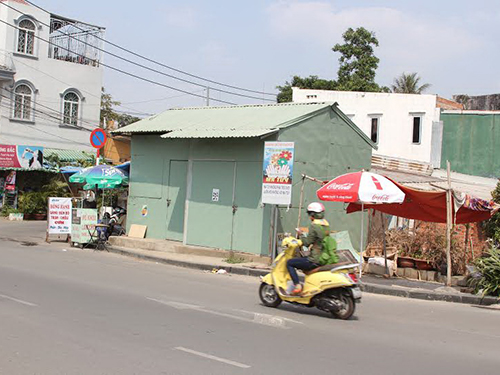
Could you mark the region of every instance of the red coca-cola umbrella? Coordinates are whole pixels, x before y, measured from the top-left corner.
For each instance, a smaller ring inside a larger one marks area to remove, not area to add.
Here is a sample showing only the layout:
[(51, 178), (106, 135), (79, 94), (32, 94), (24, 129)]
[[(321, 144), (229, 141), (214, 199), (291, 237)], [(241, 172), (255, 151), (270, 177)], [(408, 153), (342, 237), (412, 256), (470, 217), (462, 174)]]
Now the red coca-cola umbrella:
[[(325, 184), (317, 191), (317, 195), (320, 200), (351, 203), (353, 202), (360, 203), (362, 207), (362, 212), (364, 209), (364, 204), (382, 204), (403, 203), (405, 199), (405, 193), (391, 181), (383, 176), (363, 171), (345, 174), (337, 177)], [(360, 277), (363, 260), (364, 224), (364, 214), (361, 218), (360, 262)]]

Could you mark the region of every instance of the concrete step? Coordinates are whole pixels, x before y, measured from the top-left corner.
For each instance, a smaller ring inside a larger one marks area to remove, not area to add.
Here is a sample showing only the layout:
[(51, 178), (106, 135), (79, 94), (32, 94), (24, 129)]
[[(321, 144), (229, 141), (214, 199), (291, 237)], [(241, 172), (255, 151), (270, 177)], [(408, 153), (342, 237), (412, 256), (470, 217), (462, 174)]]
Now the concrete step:
[(125, 248), (164, 252), (178, 254), (184, 254), (211, 257), (225, 259), (229, 258), (232, 256), (242, 258), (247, 262), (256, 263), (266, 265), (270, 264), (271, 260), (270, 257), (261, 256), (247, 253), (235, 252), (218, 249), (194, 246), (184, 245), (182, 243), (175, 241), (152, 239), (142, 239), (130, 238), (126, 236), (113, 236), (109, 238), (110, 245)]

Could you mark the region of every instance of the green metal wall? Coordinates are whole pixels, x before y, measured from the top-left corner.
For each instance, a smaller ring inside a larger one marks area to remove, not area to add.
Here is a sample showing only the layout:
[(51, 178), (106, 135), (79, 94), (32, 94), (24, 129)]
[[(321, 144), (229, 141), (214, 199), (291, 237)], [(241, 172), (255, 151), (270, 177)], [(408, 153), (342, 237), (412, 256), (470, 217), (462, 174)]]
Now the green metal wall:
[[(320, 179), (328, 180), (343, 174), (364, 169), (368, 170), (371, 165), (372, 147), (365, 141), (333, 111), (329, 111), (312, 118), (306, 122), (286, 129), (279, 136), (279, 141), (295, 141), (295, 154), (292, 201), (292, 207), (288, 210), (280, 209), (280, 231), (291, 232), (297, 227), (298, 209), (300, 196), (301, 178), (302, 173)], [(326, 218), (330, 223), (332, 230), (339, 231), (348, 230), (354, 247), (359, 248), (361, 214), (345, 214), (344, 203), (323, 202), (327, 211)], [(308, 180), (305, 185), (305, 206), (314, 201), (318, 201), (316, 194), (319, 185)], [(308, 226), (309, 222), (304, 210), (301, 216), (301, 226)]]
[(443, 140), (441, 164), (441, 168), (446, 169), (446, 161), (449, 160), (453, 171), (465, 174), (496, 178), (500, 177), (500, 115), (488, 114), (456, 114), (444, 113), (440, 116), (443, 122)]
[[(126, 223), (148, 225), (147, 238), (183, 240), (184, 212), (187, 216), (186, 244), (225, 248), (257, 254), (269, 255), (270, 220), (271, 207), (260, 204), (262, 184), (262, 165), (264, 142), (276, 140), (276, 136), (265, 139), (252, 138), (171, 140), (156, 135), (133, 135), (132, 140), (132, 159), (128, 219)], [(347, 172), (370, 168), (371, 146), (364, 140), (331, 109), (282, 131), (279, 136), (279, 141), (295, 141), (295, 151), (293, 201), (290, 209), (280, 209), (278, 232), (293, 232), (297, 225), (301, 173), (326, 180)], [(346, 215), (342, 203), (327, 203), (327, 218), (335, 231), (349, 230), (354, 245), (358, 246), (360, 231), (360, 214)], [(305, 205), (317, 199), (315, 193), (318, 187), (315, 183), (307, 182), (305, 190)], [(220, 202), (212, 202), (212, 189), (220, 189)], [(192, 187), (190, 193), (186, 191), (189, 168), (191, 172)], [(304, 210), (301, 226), (308, 225)], [(190, 194), (186, 212), (184, 200)], [(143, 206), (147, 206), (147, 216), (143, 215)], [(237, 207), (233, 216), (233, 203)]]
[[(183, 168), (189, 158), (192, 160), (192, 184), (191, 197), (188, 204), (188, 217), (187, 244), (226, 248), (258, 254), (268, 255), (269, 224), (270, 208), (260, 205), (262, 174), (263, 141), (259, 139), (240, 139), (174, 140), (162, 139), (157, 135), (140, 135), (132, 137), (132, 162), (128, 217), (127, 224), (148, 225), (147, 238), (182, 240), (182, 236), (186, 190), (188, 178), (187, 172), (182, 176)], [(213, 202), (211, 198), (213, 189), (220, 189), (220, 202)], [(142, 209), (145, 204), (148, 208), (148, 216), (142, 216)], [(233, 216), (233, 199), (237, 208)]]

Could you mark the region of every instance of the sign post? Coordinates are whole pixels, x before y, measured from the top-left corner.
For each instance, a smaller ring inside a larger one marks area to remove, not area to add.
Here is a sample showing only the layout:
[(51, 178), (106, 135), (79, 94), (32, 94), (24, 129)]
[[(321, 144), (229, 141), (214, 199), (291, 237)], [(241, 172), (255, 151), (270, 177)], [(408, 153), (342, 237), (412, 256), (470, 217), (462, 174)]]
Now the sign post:
[(272, 232), (270, 236), (272, 257), (274, 259), (275, 255), (277, 228), (278, 205), (283, 205), (287, 206), (291, 204), (293, 167), (294, 157), (294, 142), (265, 142), (263, 168), (262, 203), (274, 205), (272, 207), (271, 222)]
[(96, 165), (99, 165), (100, 150), (105, 144), (107, 140), (107, 136), (105, 132), (101, 129), (99, 128), (92, 131), (90, 137), (90, 142), (93, 147), (97, 149), (97, 152)]

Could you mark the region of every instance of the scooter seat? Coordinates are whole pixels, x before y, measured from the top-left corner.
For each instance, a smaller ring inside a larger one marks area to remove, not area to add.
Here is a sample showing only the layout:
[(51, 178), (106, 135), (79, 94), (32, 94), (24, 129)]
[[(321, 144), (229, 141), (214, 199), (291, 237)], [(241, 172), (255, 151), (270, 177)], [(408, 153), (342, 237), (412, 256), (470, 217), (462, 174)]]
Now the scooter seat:
[(303, 271), (306, 276), (310, 275), (314, 273), (326, 271), (330, 271), (335, 268), (340, 266), (350, 264), (350, 262), (338, 262), (340, 263), (331, 264), (318, 267), (313, 269), (309, 271)]

